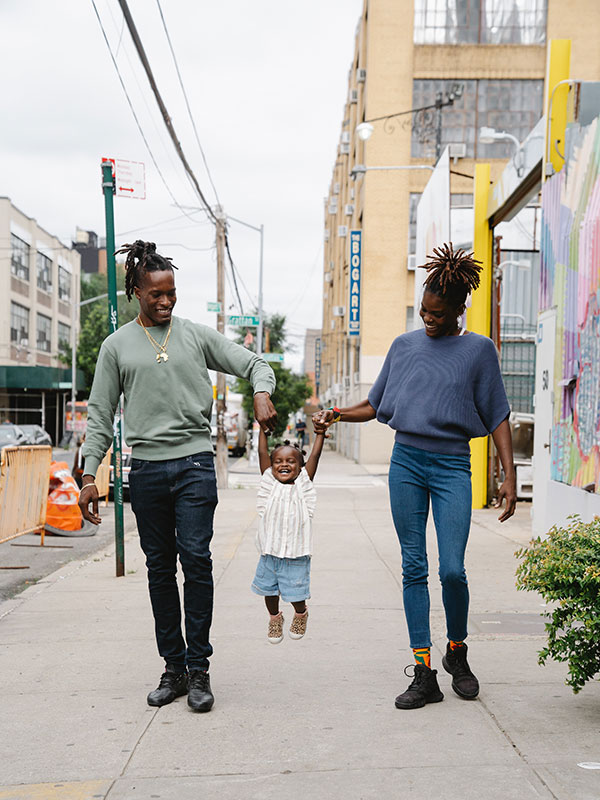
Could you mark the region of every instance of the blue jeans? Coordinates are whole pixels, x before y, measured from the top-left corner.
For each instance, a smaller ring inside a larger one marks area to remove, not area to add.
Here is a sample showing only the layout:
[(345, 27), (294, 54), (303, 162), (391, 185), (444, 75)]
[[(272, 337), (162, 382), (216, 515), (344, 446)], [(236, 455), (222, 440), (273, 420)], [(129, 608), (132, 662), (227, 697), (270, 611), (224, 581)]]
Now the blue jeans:
[(426, 528), (430, 498), (437, 536), (439, 559), (439, 575), (442, 586), (442, 595), (445, 612), (448, 638), (459, 642), (466, 638), (469, 600), (468, 585), (464, 565), (464, 556), (470, 528), (471, 514), (471, 477), (469, 456), (458, 456), (439, 454), (396, 443), (393, 449), (389, 473), (389, 488), (392, 514), (402, 553), (404, 607), (412, 648), (431, 647), (429, 619), (430, 605), (428, 586), (428, 564), (426, 548)]
[[(168, 665), (178, 670), (208, 669), (209, 658), (212, 653), (209, 637), (213, 606), (213, 583), (210, 544), (212, 538), (214, 513), (217, 503), (216, 480), (212, 453), (202, 452), (188, 457), (162, 461), (132, 459), (129, 480), (131, 505), (136, 516), (141, 546), (146, 556), (149, 590), (154, 619), (158, 651)], [(181, 629), (181, 605), (177, 582), (177, 555), (180, 560), (184, 575), (185, 641)]]

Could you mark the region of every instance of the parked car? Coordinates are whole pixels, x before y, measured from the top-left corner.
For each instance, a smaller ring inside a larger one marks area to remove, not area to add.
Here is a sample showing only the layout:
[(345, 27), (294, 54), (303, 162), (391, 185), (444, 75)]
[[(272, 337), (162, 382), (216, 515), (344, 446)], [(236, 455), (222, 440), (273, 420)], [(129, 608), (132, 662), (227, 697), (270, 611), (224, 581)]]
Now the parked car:
[(40, 425), (34, 424), (19, 425), (19, 427), (24, 433), (26, 437), (26, 445), (47, 445), (52, 446), (52, 441), (50, 436)]
[(20, 427), (12, 424), (13, 423), (3, 423), (0, 427), (0, 447), (9, 446), (20, 446), (28, 443), (26, 435)]

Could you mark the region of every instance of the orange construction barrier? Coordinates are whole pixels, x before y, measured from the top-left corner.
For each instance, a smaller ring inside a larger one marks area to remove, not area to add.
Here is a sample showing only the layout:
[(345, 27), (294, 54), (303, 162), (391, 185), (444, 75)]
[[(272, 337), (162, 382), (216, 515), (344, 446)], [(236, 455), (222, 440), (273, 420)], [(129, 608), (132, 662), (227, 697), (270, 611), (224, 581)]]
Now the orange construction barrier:
[(77, 531), (82, 528), (83, 518), (78, 504), (80, 492), (79, 488), (66, 462), (52, 462), (50, 468), (50, 489), (47, 501), (46, 524), (55, 528), (67, 531)]

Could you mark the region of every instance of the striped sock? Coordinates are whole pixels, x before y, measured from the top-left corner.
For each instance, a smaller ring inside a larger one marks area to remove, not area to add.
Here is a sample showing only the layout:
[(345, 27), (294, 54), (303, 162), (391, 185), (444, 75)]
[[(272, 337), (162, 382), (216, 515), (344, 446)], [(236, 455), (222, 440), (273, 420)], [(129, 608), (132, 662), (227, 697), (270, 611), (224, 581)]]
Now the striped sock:
[(429, 647), (425, 648), (413, 648), (413, 653), (416, 664), (422, 664), (427, 667), (431, 669), (431, 661), (430, 648)]
[(464, 646), (464, 641), (456, 641), (450, 640), (449, 643), (450, 649), (453, 651)]

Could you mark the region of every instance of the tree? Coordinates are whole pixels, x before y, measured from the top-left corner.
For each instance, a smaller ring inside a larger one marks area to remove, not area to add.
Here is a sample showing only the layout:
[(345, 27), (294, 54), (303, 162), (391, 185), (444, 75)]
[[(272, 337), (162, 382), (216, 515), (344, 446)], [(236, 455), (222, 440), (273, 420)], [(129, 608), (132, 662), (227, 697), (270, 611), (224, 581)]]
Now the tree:
[[(274, 434), (275, 438), (280, 438), (286, 429), (289, 416), (299, 410), (312, 395), (312, 387), (306, 375), (298, 375), (276, 363), (271, 365), (274, 370), (277, 382), (276, 389), (271, 399), (278, 413), (278, 419)], [(263, 351), (270, 352), (282, 352), (293, 350), (287, 342), (286, 317), (281, 314), (264, 315), (263, 332)], [(249, 419), (253, 419), (253, 391), (251, 385), (245, 381), (237, 380), (236, 385), (236, 390), (244, 395), (243, 406), (248, 415)], [(247, 334), (256, 332), (255, 328), (242, 328), (237, 329), (235, 341), (240, 344), (244, 344)], [(255, 341), (247, 347), (255, 352), (257, 347)]]
[[(277, 411), (278, 417), (274, 434), (275, 438), (281, 438), (286, 428), (289, 416), (299, 410), (312, 395), (312, 387), (306, 375), (299, 375), (278, 364), (272, 364), (277, 383), (275, 391), (271, 399)], [(253, 419), (253, 389), (249, 382), (239, 379), (236, 383), (236, 391), (243, 393), (243, 406), (248, 415), (249, 419)]]

